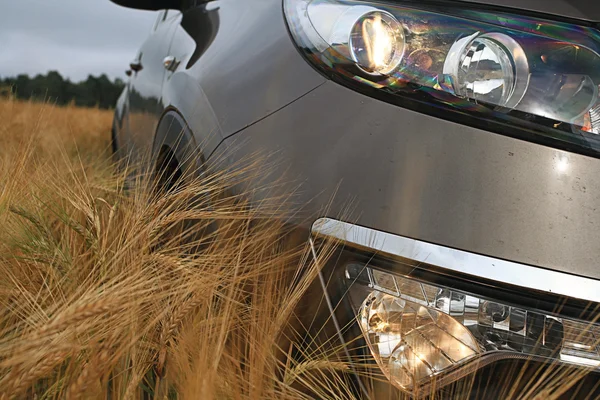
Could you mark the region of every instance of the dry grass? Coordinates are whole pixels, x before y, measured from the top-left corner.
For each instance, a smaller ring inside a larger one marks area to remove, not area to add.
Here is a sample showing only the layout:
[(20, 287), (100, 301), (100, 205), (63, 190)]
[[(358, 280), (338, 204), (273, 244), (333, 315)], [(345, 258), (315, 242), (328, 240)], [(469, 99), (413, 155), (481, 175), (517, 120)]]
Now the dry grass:
[[(108, 136), (113, 114), (104, 111), (54, 107), (47, 105), (6, 101), (0, 103), (3, 142), (0, 157), (0, 220), (3, 228), (0, 234), (0, 389), (3, 398), (37, 397), (42, 398), (105, 398), (109, 391), (114, 398), (168, 397), (176, 393), (182, 398), (306, 398), (299, 380), (304, 376), (342, 367), (325, 363), (300, 371), (275, 344), (289, 329), (294, 307), (318, 271), (305, 246), (286, 244), (286, 226), (268, 217), (270, 211), (263, 206), (261, 215), (226, 195), (227, 185), (245, 180), (244, 172), (207, 177), (180, 190), (158, 196), (141, 183), (139, 189), (125, 194), (122, 177), (111, 172)], [(195, 238), (186, 228), (192, 220), (196, 229), (206, 225), (217, 226), (209, 238)], [(277, 379), (287, 364), (286, 375), (296, 379)], [(322, 248), (319, 257), (324, 259), (331, 249)], [(211, 197), (211, 208), (200, 199)]]
[[(125, 193), (123, 174), (115, 173), (110, 157), (109, 133), (112, 112), (0, 100), (1, 136), (0, 159), (0, 392), (0, 398), (115, 398), (250, 399), (353, 398), (348, 372), (365, 364), (359, 360), (349, 366), (334, 339), (324, 342), (307, 340), (307, 329), (295, 319), (294, 310), (336, 247), (328, 242), (318, 248), (316, 261), (303, 240), (295, 240), (282, 222), (272, 217), (282, 199), (264, 203), (259, 210), (245, 206), (241, 199), (229, 196), (228, 188), (258, 174), (256, 162), (224, 175), (210, 175), (170, 193), (157, 194), (141, 181), (135, 190)], [(529, 385), (523, 394), (511, 392), (509, 383), (505, 394), (512, 398), (554, 397), (581, 378), (560, 369), (543, 384), (545, 389)], [(469, 393), (473, 381), (466, 380), (449, 393)], [(364, 370), (373, 382), (385, 379), (375, 370)], [(200, 238), (193, 234), (198, 230), (211, 233)]]

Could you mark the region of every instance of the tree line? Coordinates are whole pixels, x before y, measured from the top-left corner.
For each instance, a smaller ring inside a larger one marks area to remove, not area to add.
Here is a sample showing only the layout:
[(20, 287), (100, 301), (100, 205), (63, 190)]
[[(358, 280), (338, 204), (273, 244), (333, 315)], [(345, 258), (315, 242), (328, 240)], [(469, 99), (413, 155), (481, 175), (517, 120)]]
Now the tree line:
[(61, 105), (72, 103), (78, 106), (85, 107), (113, 108), (124, 87), (124, 81), (118, 78), (112, 81), (104, 74), (97, 77), (90, 75), (86, 80), (76, 83), (62, 77), (58, 71), (50, 71), (45, 75), (39, 74), (33, 77), (23, 74), (14, 77), (0, 78), (0, 93), (10, 93), (18, 99), (28, 100), (45, 101)]

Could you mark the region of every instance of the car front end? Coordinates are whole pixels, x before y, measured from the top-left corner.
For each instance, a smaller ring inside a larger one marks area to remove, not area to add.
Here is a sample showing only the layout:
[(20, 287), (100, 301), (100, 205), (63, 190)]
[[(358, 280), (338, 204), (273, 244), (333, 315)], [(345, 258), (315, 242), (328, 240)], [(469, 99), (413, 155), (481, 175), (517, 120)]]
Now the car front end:
[[(467, 3), (312, 0), (284, 0), (284, 13), (292, 41), (301, 55), (327, 81), (290, 104), (224, 141), (231, 148), (239, 148), (240, 136), (244, 145), (239, 157), (262, 150), (267, 143), (287, 160), (286, 176), (301, 179), (300, 201), (309, 215), (323, 215), (311, 221), (311, 243), (316, 247), (323, 238), (339, 241), (343, 249), (323, 272), (322, 283), (328, 306), (348, 355), (377, 366), (392, 387), (407, 393), (429, 393), (494, 364), (510, 361), (595, 373), (600, 365), (598, 309), (600, 302), (600, 271), (596, 265), (600, 250), (600, 180), (598, 176), (600, 148), (600, 35), (596, 23), (533, 12)], [(525, 382), (525, 388), (532, 396), (540, 386)]]

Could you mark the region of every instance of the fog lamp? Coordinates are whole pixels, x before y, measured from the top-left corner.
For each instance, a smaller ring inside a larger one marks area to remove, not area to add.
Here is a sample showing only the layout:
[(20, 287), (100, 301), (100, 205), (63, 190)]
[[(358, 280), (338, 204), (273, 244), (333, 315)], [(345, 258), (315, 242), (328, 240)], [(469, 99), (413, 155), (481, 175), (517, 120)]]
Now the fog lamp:
[[(386, 272), (373, 268), (351, 264), (346, 269), (346, 277), (351, 283), (350, 292), (361, 293), (368, 287), (369, 293), (357, 310), (358, 323), (372, 355), (383, 372), (396, 387), (406, 391), (417, 391), (436, 378), (438, 387), (446, 385), (467, 375), (491, 362), (501, 359), (519, 359), (548, 360), (596, 368), (600, 367), (600, 326), (588, 322), (509, 305), (497, 300), (485, 298), (450, 288), (419, 281), (411, 277)], [(361, 289), (357, 292), (355, 284)]]
[(379, 365), (398, 386), (411, 387), (424, 379), (444, 370), (459, 362), (472, 357), (480, 351), (476, 340), (466, 327), (446, 314), (394, 296), (380, 292), (373, 292), (365, 301), (361, 309), (360, 318), (361, 329), (369, 339), (368, 344)]

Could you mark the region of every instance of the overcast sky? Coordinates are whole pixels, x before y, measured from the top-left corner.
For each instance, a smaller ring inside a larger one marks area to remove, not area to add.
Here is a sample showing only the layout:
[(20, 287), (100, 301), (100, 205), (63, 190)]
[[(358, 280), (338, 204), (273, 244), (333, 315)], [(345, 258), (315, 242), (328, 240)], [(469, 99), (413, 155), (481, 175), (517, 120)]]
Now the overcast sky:
[(125, 78), (124, 72), (149, 33), (156, 17), (154, 12), (132, 10), (117, 6), (108, 0), (0, 0), (0, 77), (14, 76), (21, 73), (34, 74), (55, 70), (74, 81), (85, 79), (89, 74), (98, 75), (104, 72), (112, 78), (118, 77)]

